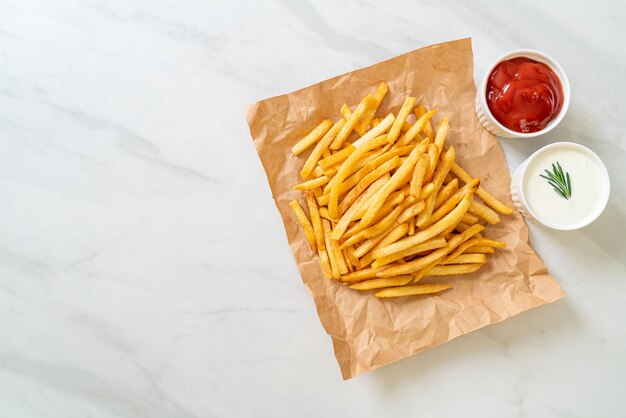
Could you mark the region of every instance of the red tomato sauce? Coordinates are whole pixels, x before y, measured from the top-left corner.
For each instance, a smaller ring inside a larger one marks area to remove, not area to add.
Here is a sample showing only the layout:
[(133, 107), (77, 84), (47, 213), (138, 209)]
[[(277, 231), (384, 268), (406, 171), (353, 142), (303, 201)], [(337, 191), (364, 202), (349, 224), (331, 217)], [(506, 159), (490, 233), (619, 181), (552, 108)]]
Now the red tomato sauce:
[(524, 57), (517, 57), (499, 63), (490, 74), (487, 85), (486, 97), (489, 109), (494, 117), (507, 128), (520, 133), (532, 133), (544, 129), (551, 120), (557, 117), (563, 105), (563, 90), (560, 80), (553, 70), (546, 64)]

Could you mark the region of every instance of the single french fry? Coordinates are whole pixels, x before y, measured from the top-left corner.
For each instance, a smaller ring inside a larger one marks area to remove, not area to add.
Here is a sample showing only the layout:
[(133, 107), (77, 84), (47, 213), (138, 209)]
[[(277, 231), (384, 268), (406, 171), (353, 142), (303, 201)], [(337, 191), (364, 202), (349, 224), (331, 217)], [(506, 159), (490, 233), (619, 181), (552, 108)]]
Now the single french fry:
[[(465, 232), (454, 236), (450, 239), (444, 247), (438, 249), (423, 257), (418, 258), (401, 265), (392, 265), (377, 273), (377, 277), (388, 277), (405, 274), (413, 274), (417, 272), (432, 263), (441, 260), (445, 257), (465, 241), (469, 239), (471, 236), (484, 229), (481, 225), (474, 225)], [(377, 259), (372, 265), (375, 267)]]
[(348, 283), (352, 283), (361, 281), (367, 279), (371, 279), (376, 278), (376, 274), (380, 272), (383, 269), (377, 269), (370, 268), (358, 270), (352, 273), (349, 273), (341, 277), (341, 281)]
[(441, 248), (445, 247), (447, 243), (444, 238), (434, 238), (427, 241), (408, 248), (402, 251), (383, 257), (375, 259), (372, 264), (372, 268), (378, 268), (384, 266), (402, 258), (410, 256), (427, 251)]
[(322, 270), (324, 277), (329, 278), (327, 279), (332, 279), (332, 270), (326, 249), (321, 249), (318, 253)]
[[(480, 186), (476, 193), (477, 196), (491, 208), (500, 213), (506, 215), (512, 213), (513, 209), (509, 207), (494, 197), (481, 187)], [(457, 164), (454, 164), (451, 170), (457, 178), (465, 183), (471, 181), (473, 177), (470, 176), (462, 167)]]
[(439, 163), (438, 157), (440, 152), (436, 145), (430, 143), (427, 153), (430, 160), (428, 169), (424, 179), (425, 182), (431, 181), (435, 171)]
[(355, 129), (361, 137), (366, 132), (368, 127), (374, 119), (376, 113), (382, 101), (388, 90), (387, 83), (381, 82), (372, 97), (373, 100), (371, 106), (367, 110), (363, 116)]
[(393, 144), (399, 136), (401, 129), (407, 118), (410, 112), (412, 111), (416, 101), (416, 97), (407, 97), (402, 105), (390, 130), (388, 136), (388, 140), (390, 144)]
[(423, 210), (425, 206), (424, 201), (420, 201), (405, 209), (402, 213), (398, 218), (398, 223), (402, 223), (406, 222), (412, 218), (417, 215)]
[(482, 267), (486, 261), (478, 263), (470, 264), (454, 264), (438, 266), (434, 266), (430, 271), (426, 273), (426, 276), (433, 276), (456, 275), (467, 274), (472, 273), (476, 271)]
[(393, 254), (423, 242), (438, 235), (450, 227), (457, 225), (460, 220), (471, 204), (471, 195), (466, 195), (457, 206), (457, 207), (450, 212), (440, 220), (427, 228), (411, 236), (374, 252), (374, 258), (380, 258)]
[(410, 195), (419, 198), (423, 183), (424, 178), (428, 169), (428, 166), (430, 162), (429, 156), (427, 154), (423, 154), (415, 165), (410, 184)]
[(458, 179), (454, 179), (441, 188), (437, 196), (435, 203), (434, 209), (437, 209), (453, 195), (457, 192), (458, 188)]
[(444, 155), (442, 161), (433, 178), (434, 189), (431, 195), (425, 200), (425, 208), (418, 216), (416, 225), (421, 228), (425, 227), (430, 224), (429, 221), (434, 209), (437, 194), (443, 183), (444, 179), (454, 162), (455, 156), (455, 150), (451, 145)]
[[(345, 119), (340, 119), (331, 127), (317, 144), (307, 159), (300, 173), (301, 178), (305, 180), (310, 177), (320, 159), (326, 153), (330, 154), (328, 148), (329, 146), (345, 123)], [(314, 177), (320, 177), (319, 174)]]
[(348, 248), (341, 250), (344, 261), (347, 268), (347, 272), (352, 272), (355, 270), (354, 266), (353, 266), (348, 254)]
[(315, 143), (318, 142), (331, 127), (333, 124), (330, 119), (326, 119), (316, 126), (312, 131), (299, 141), (292, 147), (292, 153), (297, 156)]
[(422, 187), (420, 194), (420, 200), (424, 200), (424, 201), (431, 195), (434, 190), (434, 184), (432, 183), (428, 183)]
[[(431, 141), (434, 140), (434, 131), (429, 119), (424, 126), (422, 130), (424, 133)], [(427, 113), (427, 111), (425, 107), (421, 104), (416, 107), (414, 112), (416, 116), (419, 120), (423, 115)]]
[(331, 268), (331, 275), (333, 279), (337, 280), (340, 278), (339, 265), (336, 256), (336, 251), (334, 243), (330, 238), (331, 226), (329, 221), (323, 218), (322, 223), (322, 227), (324, 232), (326, 252), (328, 256)]
[(383, 298), (398, 297), (416, 295), (420, 295), (437, 293), (449, 289), (453, 287), (451, 285), (443, 284), (423, 284), (419, 285), (413, 285), (394, 287), (387, 288), (379, 291), (375, 294), (376, 297)]
[[(388, 173), (375, 181), (369, 186), (367, 190), (358, 197), (349, 209), (342, 215), (333, 232), (337, 231), (335, 236), (341, 237), (362, 207), (388, 180), (390, 177)], [(330, 212), (328, 217), (331, 217)]]
[(426, 227), (439, 220), (453, 209), (463, 197), (469, 194), (473, 194), (478, 186), (479, 182), (478, 178), (473, 180), (473, 181), (465, 185), (455, 193), (448, 199), (438, 208), (434, 211), (430, 217), (421, 225), (419, 225), (419, 217), (418, 220), (418, 225), (422, 228)]
[(343, 144), (350, 134), (356, 125), (356, 124), (362, 117), (368, 108), (372, 105), (373, 100), (371, 95), (367, 95), (359, 104), (356, 109), (352, 113), (342, 128), (337, 135), (334, 141), (331, 143), (330, 148), (332, 150), (336, 150), (341, 148)]
[(469, 248), (466, 251), (474, 253), (477, 253), (490, 254), (495, 252), (493, 247), (485, 246), (473, 246)]
[(350, 145), (341, 150), (333, 153), (328, 157), (318, 161), (318, 165), (323, 169), (327, 169), (332, 167), (346, 160), (350, 155), (350, 154), (356, 150), (356, 146)]
[(456, 264), (466, 264), (479, 263), (483, 263), (487, 262), (487, 258), (485, 254), (479, 253), (465, 253), (457, 256), (447, 261), (440, 262), (441, 265)]
[(396, 171), (391, 178), (389, 182), (384, 185), (376, 194), (371, 205), (368, 208), (361, 220), (361, 224), (365, 227), (370, 225), (379, 210), (384, 203), (385, 199), (395, 190), (410, 180), (410, 176), (416, 163), (424, 152), (426, 148), (427, 142), (423, 141), (420, 145), (416, 146), (407, 159)]
[(299, 184), (293, 187), (294, 190), (310, 190), (324, 185), (328, 183), (330, 180), (327, 176), (323, 176), (316, 178)]
[(437, 111), (436, 110), (432, 110), (418, 118), (415, 124), (398, 140), (398, 144), (401, 146), (407, 145), (421, 132), (432, 117)]
[(350, 117), (352, 113), (352, 108), (351, 110), (350, 106), (345, 103), (341, 106), (340, 112), (346, 121), (347, 120), (350, 118)]
[(347, 274), (349, 269), (348, 268), (346, 262), (344, 258), (343, 251), (338, 245), (339, 244), (335, 243), (333, 245), (333, 249), (335, 252), (335, 256), (337, 261), (337, 265), (340, 275)]
[(318, 251), (325, 249), (325, 244), (323, 228), (321, 223), (321, 219), (315, 197), (313, 192), (309, 191), (305, 193), (305, 197), (307, 204), (311, 220), (311, 222), (314, 232)]
[(433, 143), (437, 146), (438, 153), (436, 158), (439, 158), (439, 155), (442, 152), (447, 133), (449, 125), (449, 121), (448, 118), (443, 118), (439, 124), (437, 128), (436, 135)]
[(380, 278), (367, 280), (351, 285), (350, 286), (351, 289), (360, 290), (371, 290), (390, 287), (398, 286), (402, 286), (408, 284), (412, 279), (412, 275), (403, 275), (405, 276), (400, 276), (381, 279)]
[(462, 221), (463, 222), (469, 225), (472, 225), (478, 222), (478, 218), (475, 216), (469, 213), (467, 213), (463, 216)]
[(292, 209), (296, 218), (302, 227), (304, 231), (305, 235), (310, 246), (313, 251), (317, 251), (317, 247), (315, 235), (312, 225), (298, 201), (294, 200), (289, 202), (289, 205)]
[(469, 209), (469, 213), (475, 216), (482, 218), (490, 224), (495, 224), (501, 221), (497, 213), (482, 203), (478, 201), (473, 201)]

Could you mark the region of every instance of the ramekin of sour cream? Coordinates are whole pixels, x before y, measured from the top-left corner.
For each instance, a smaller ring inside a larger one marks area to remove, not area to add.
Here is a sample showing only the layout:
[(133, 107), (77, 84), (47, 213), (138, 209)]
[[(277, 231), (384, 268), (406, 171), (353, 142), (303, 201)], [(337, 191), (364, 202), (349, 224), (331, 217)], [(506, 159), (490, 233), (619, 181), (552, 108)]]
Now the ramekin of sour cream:
[(610, 182), (607, 170), (601, 159), (587, 147), (569, 142), (557, 142), (539, 149), (521, 164), (514, 173), (511, 184), (511, 192), (515, 205), (522, 215), (535, 222), (559, 230), (572, 230), (581, 228), (593, 222), (603, 211), (608, 201), (610, 193)]

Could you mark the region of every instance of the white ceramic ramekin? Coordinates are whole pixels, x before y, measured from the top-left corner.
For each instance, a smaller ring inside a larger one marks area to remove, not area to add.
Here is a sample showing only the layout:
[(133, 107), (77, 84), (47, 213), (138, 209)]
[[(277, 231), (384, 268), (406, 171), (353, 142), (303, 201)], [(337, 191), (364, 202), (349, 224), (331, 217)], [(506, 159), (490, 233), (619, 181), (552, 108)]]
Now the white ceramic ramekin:
[[(517, 168), (512, 177), (510, 189), (513, 201), (517, 209), (522, 215), (535, 223), (559, 230), (572, 230), (579, 229), (590, 224), (599, 217), (607, 205), (610, 193), (610, 181), (607, 169), (603, 162), (598, 155), (588, 148), (579, 144), (568, 142), (557, 142), (546, 146), (538, 150), (529, 157)], [(524, 184), (526, 176), (526, 170), (532, 161), (544, 153), (552, 149), (560, 147), (574, 149), (578, 150), (587, 156), (597, 164), (601, 175), (603, 184), (602, 189), (603, 193), (594, 210), (589, 215), (579, 222), (565, 226), (561, 225), (556, 225), (540, 217), (530, 207), (526, 198), (524, 188)]]
[[(495, 135), (505, 138), (532, 138), (546, 133), (550, 131), (558, 125), (568, 110), (570, 101), (570, 86), (569, 81), (563, 69), (553, 58), (546, 54), (535, 50), (527, 49), (519, 49), (504, 54), (493, 63), (485, 74), (480, 87), (477, 91), (475, 107), (479, 119), (485, 128)], [(487, 104), (486, 95), (488, 79), (496, 65), (503, 61), (518, 57), (526, 57), (546, 64), (550, 66), (560, 79), (563, 91), (563, 105), (557, 117), (550, 121), (546, 127), (541, 131), (529, 133), (522, 133), (511, 130), (502, 125), (492, 114)]]

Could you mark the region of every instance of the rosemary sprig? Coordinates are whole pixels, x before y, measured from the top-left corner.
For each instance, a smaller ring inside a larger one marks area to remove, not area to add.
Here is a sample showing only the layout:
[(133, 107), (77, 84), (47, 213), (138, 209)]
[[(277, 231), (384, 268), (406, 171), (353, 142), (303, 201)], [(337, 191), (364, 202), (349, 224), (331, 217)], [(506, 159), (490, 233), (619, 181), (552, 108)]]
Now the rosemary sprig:
[(541, 177), (547, 180), (550, 185), (554, 188), (554, 190), (558, 195), (567, 200), (571, 197), (572, 191), (570, 176), (568, 172), (564, 174), (563, 170), (558, 161), (557, 160), (556, 165), (552, 163), (552, 172), (544, 170), (547, 175), (540, 174), (540, 178)]

